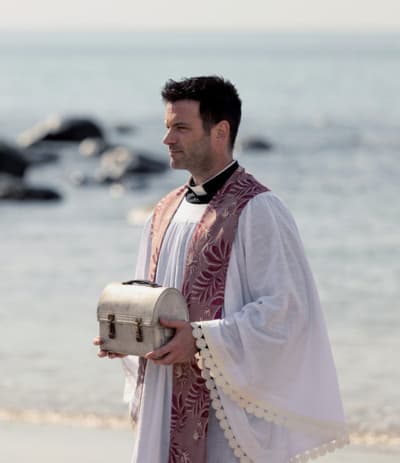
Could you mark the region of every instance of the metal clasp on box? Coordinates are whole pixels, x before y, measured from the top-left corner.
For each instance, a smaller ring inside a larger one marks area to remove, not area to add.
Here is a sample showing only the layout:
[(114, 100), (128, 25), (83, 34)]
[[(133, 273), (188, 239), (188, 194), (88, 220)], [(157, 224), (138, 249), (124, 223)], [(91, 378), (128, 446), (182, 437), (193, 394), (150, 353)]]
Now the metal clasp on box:
[(143, 342), (142, 323), (142, 318), (137, 318), (133, 323), (136, 327), (136, 341), (139, 342)]
[(115, 315), (113, 314), (109, 314), (107, 318), (109, 323), (109, 329), (108, 336), (110, 339), (114, 339), (116, 336), (115, 323)]

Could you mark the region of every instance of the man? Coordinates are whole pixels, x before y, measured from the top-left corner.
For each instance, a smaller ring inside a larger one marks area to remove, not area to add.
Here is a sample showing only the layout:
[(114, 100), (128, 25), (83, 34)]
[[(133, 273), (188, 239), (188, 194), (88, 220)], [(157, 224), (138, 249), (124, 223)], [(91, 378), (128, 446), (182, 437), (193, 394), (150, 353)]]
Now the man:
[(247, 462), (284, 463), (308, 460), (342, 445), (347, 439), (334, 365), (316, 290), (296, 226), (289, 212), (278, 198), (239, 166), (232, 153), (241, 117), (241, 102), (234, 85), (220, 77), (210, 76), (167, 81), (162, 93), (166, 106), (166, 134), (163, 142), (168, 146), (171, 168), (188, 170), (191, 176), (188, 184), (172, 192), (160, 201), (145, 227), (138, 257), (136, 277), (149, 279), (162, 285), (179, 288), (187, 299), (191, 322), (160, 320), (166, 326), (175, 328), (176, 334), (170, 342), (141, 359), (125, 356), (123, 363), (127, 378), (127, 397), (131, 405), (131, 415), (137, 426), (133, 463), (220, 463)]

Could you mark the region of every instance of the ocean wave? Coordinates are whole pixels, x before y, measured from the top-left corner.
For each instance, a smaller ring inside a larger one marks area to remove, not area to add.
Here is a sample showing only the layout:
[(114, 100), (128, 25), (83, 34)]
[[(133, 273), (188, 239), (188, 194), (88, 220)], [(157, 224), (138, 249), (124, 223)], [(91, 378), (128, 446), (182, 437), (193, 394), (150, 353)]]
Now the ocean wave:
[[(93, 413), (71, 413), (48, 410), (28, 410), (0, 409), (0, 421), (6, 422), (32, 424), (39, 425), (56, 425), (73, 426), (91, 428), (130, 429), (131, 424), (128, 416), (105, 415), (101, 415)], [(386, 431), (361, 430), (358, 425), (354, 424), (350, 426), (350, 443), (359, 447), (365, 447), (377, 450), (388, 451), (400, 451), (400, 429), (393, 429)]]
[(71, 413), (48, 410), (32, 410), (0, 409), (0, 421), (6, 422), (35, 424), (40, 425), (45, 424), (74, 426), (92, 428), (100, 428), (127, 429), (131, 426), (129, 417), (123, 416), (99, 415), (94, 413)]
[(350, 432), (350, 443), (357, 446), (362, 447), (367, 447), (372, 448), (377, 450), (390, 451), (400, 451), (400, 432), (367, 432), (363, 431), (357, 432)]

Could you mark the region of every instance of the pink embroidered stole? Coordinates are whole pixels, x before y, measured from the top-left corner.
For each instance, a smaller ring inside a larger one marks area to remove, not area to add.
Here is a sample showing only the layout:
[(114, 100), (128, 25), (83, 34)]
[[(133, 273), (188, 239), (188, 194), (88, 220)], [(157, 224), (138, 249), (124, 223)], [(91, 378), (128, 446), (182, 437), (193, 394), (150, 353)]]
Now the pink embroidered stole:
[[(212, 199), (195, 230), (188, 251), (183, 283), (181, 290), (187, 301), (191, 321), (202, 321), (220, 318), (224, 301), (225, 282), (231, 250), (240, 214), (250, 199), (268, 189), (256, 181), (251, 175), (246, 173), (242, 167), (238, 167), (227, 181)], [(209, 392), (194, 358), (193, 361), (183, 364), (174, 364), (173, 369), (173, 387), (171, 417), (169, 463), (206, 463), (207, 431), (210, 402)], [(163, 198), (154, 210), (151, 232), (152, 248), (148, 277), (152, 281), (156, 280), (157, 265), (164, 236), (171, 221), (185, 194), (186, 189), (184, 185)], [(143, 381), (145, 362), (141, 358), (141, 378), (139, 384)], [(141, 384), (138, 385), (139, 398), (141, 394)]]

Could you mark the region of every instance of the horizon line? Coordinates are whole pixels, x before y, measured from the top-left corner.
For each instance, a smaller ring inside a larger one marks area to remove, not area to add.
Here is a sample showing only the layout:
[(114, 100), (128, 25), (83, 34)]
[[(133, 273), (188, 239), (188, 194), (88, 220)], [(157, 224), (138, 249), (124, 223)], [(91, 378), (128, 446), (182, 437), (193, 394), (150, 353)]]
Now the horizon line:
[(0, 33), (71, 33), (75, 32), (82, 33), (147, 33), (157, 32), (174, 33), (216, 33), (221, 34), (225, 33), (250, 34), (258, 34), (262, 33), (269, 34), (281, 33), (290, 34), (310, 34), (314, 33), (331, 34), (362, 34), (366, 33), (389, 34), (395, 34), (400, 33), (400, 26), (386, 27), (379, 26), (363, 27), (338, 27), (314, 26), (293, 28), (283, 27), (254, 28), (248, 27), (242, 27), (238, 28), (230, 27), (152, 27), (114, 27), (102, 26), (94, 27), (58, 26), (54, 25), (49, 27), (14, 27), (12, 26), (0, 27)]

